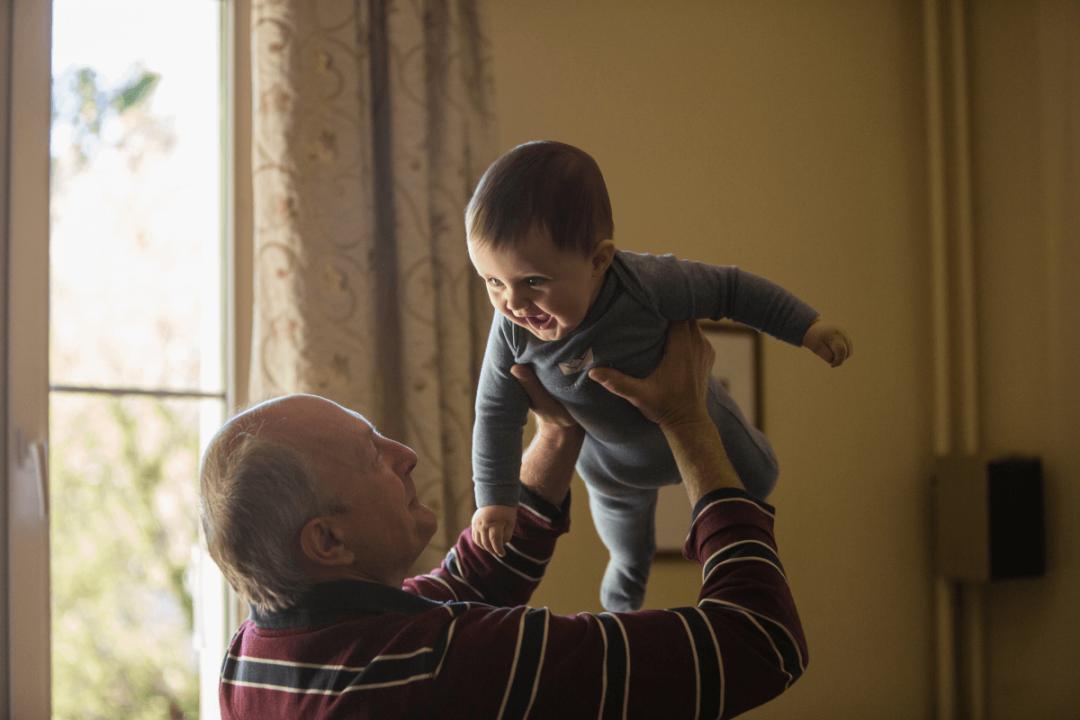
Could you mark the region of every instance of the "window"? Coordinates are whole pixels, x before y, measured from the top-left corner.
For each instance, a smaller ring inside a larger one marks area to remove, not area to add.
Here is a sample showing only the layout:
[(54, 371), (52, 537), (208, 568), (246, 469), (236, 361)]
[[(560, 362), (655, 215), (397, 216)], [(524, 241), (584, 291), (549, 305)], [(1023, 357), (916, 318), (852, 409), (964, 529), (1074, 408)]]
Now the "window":
[[(24, 614), (20, 592), (47, 588), (52, 628), (45, 669), (52, 668), (49, 692), (54, 717), (205, 717), (217, 716), (216, 679), (226, 638), (226, 588), (214, 566), (198, 547), (198, 456), (210, 435), (222, 422), (231, 396), (227, 384), (227, 211), (224, 61), (229, 7), (223, 0), (54, 0), (52, 4), (52, 118), (48, 146), (48, 265), (42, 253), (24, 253), (35, 241), (20, 232), (16, 179), (24, 181), (13, 156), (8, 189), (12, 212), (12, 315), (41, 303), (23, 299), (48, 296), (48, 386), (18, 382), (34, 349), (19, 343), (37, 338), (16, 323), (11, 329), (12, 434), (31, 439), (9, 450), (8, 480), (15, 499), (8, 511), (17, 530), (21, 496), (38, 497), (28, 516), (47, 518), (47, 535), (14, 533), (10, 557), (27, 557), (48, 547), (47, 582), (39, 585), (20, 577), (15, 567), (11, 628)], [(14, 156), (21, 138), (41, 130), (22, 122), (19, 87), (32, 87), (46, 66), (23, 63), (17, 46), (10, 103), (16, 114), (11, 133)], [(24, 431), (15, 403), (36, 393), (48, 409), (48, 446), (42, 434)], [(48, 11), (27, 10), (32, 3), (16, 3), (12, 38), (31, 46), (19, 16), (39, 29), (48, 27)], [(18, 679), (11, 683), (12, 707), (40, 717), (43, 705), (19, 699)], [(21, 660), (13, 636), (12, 665)], [(27, 671), (34, 681), (50, 673)]]

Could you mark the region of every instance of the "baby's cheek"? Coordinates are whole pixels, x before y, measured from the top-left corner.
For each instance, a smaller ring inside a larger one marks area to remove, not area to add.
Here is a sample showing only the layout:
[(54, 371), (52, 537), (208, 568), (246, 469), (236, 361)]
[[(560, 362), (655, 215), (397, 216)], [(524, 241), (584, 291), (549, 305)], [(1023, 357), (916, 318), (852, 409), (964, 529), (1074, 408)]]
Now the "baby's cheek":
[(567, 326), (576, 327), (583, 321), (588, 309), (587, 307), (583, 308), (574, 306), (574, 307), (565, 308), (562, 315), (565, 318)]

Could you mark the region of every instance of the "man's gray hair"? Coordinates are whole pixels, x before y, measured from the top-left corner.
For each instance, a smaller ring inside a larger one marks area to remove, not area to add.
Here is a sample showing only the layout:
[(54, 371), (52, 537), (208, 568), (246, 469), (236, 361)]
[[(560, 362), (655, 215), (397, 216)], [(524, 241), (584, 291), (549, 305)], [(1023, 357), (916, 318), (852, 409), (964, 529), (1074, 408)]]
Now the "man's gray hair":
[(303, 454), (288, 444), (241, 430), (214, 437), (204, 456), (201, 471), (200, 514), (209, 552), (232, 587), (262, 614), (295, 606), (311, 584), (300, 565), (299, 534), (305, 523), (313, 517), (340, 511), (341, 506), (321, 498), (315, 470)]

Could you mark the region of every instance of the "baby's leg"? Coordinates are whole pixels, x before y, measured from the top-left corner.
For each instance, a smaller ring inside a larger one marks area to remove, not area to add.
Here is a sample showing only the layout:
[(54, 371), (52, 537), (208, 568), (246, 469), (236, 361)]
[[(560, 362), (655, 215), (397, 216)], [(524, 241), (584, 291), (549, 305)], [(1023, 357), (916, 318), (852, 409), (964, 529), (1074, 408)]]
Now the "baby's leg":
[(721, 436), (727, 453), (746, 490), (752, 495), (760, 499), (765, 499), (775, 486), (779, 471), (777, 459), (767, 438), (748, 421), (733, 399), (718, 382), (710, 381), (708, 403), (709, 413)]
[(654, 521), (657, 491), (652, 489), (619, 488), (619, 494), (608, 494), (589, 483), (589, 501), (594, 524), (610, 556), (601, 584), (601, 603), (606, 610), (616, 612), (637, 610), (641, 607), (655, 549), (655, 528)]

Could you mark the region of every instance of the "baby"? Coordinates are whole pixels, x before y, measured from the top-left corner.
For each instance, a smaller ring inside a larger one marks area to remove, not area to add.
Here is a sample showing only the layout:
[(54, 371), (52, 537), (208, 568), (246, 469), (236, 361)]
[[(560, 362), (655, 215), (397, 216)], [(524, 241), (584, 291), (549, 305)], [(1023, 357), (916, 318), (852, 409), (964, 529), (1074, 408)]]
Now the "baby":
[[(528, 412), (528, 398), (509, 370), (516, 364), (531, 365), (540, 383), (560, 402), (587, 433), (575, 468), (588, 486), (591, 515), (610, 556), (601, 587), (601, 604), (612, 612), (640, 608), (655, 548), (654, 517), (658, 487), (680, 482), (674, 459), (660, 430), (629, 403), (599, 384), (608, 367), (639, 378), (648, 375), (661, 359), (670, 322), (696, 318), (732, 318), (793, 344), (806, 346), (835, 367), (851, 354), (852, 344), (840, 329), (822, 322), (812, 308), (772, 282), (738, 269), (615, 250), (611, 207), (603, 177), (594, 159), (578, 148), (544, 140), (518, 146), (494, 162), (480, 180), (465, 212), (469, 255), (495, 309), (477, 393), (473, 445), (475, 495), (478, 509), (472, 518), (472, 536), (483, 548), (500, 557), (515, 550), (509, 542), (516, 521), (523, 428)], [(711, 381), (707, 406), (732, 462), (748, 492), (764, 499), (775, 485), (779, 468), (768, 440), (749, 423), (721, 384)]]

